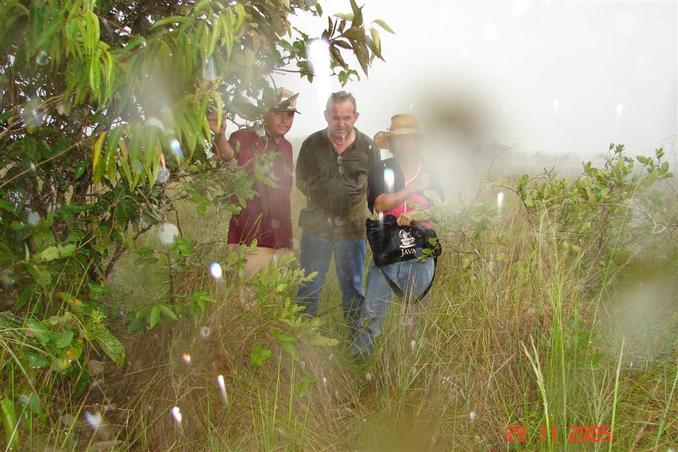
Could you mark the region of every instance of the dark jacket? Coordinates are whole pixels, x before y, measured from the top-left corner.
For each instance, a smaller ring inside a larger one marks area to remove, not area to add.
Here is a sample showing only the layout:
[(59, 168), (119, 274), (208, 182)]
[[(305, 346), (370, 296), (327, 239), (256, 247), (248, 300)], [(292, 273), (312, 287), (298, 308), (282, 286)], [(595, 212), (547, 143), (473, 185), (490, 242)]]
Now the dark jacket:
[(337, 154), (327, 134), (327, 128), (309, 136), (302, 144), (296, 166), (296, 185), (307, 198), (307, 205), (300, 215), (299, 225), (307, 231), (333, 240), (344, 239), (361, 239), (365, 237), (365, 228), (364, 223), (367, 216), (366, 202), (369, 172), (372, 165), (379, 161), (380, 157), (378, 149), (369, 137), (355, 129), (356, 139), (341, 155)]

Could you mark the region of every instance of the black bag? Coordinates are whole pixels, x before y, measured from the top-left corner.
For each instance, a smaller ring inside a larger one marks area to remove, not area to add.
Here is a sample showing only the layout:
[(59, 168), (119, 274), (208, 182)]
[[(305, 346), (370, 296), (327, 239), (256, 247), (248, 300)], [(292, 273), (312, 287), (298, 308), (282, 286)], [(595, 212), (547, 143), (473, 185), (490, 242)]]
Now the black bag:
[(416, 248), (430, 250), (429, 257), (437, 258), (442, 252), (442, 248), (434, 230), (425, 227), (416, 222), (412, 222), (411, 226), (399, 226), (395, 217), (387, 214), (382, 221), (366, 219), (367, 236), (373, 255), (376, 266), (380, 267), (394, 263), (413, 259), (417, 257)]

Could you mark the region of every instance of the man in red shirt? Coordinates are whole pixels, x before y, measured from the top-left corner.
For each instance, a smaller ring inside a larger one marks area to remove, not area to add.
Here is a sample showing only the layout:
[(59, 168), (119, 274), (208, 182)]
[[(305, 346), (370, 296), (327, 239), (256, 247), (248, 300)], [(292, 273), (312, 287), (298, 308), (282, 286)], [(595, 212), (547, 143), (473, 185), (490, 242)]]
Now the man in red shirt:
[(216, 135), (214, 141), (217, 155), (225, 162), (235, 158), (239, 167), (245, 167), (251, 175), (254, 171), (254, 166), (263, 153), (274, 152), (280, 153), (273, 161), (268, 176), (277, 185), (273, 188), (255, 180), (253, 188), (259, 195), (249, 200), (241, 212), (232, 216), (229, 226), (228, 244), (250, 244), (256, 239), (256, 247), (248, 252), (245, 274), (249, 276), (261, 268), (276, 260), (282, 254), (291, 250), (293, 246), (290, 200), (290, 195), (293, 182), (293, 159), (292, 146), (284, 137), (292, 126), (296, 109), (296, 96), (289, 91), (282, 89), (278, 94), (276, 106), (264, 116), (264, 135), (261, 136), (251, 129), (236, 131), (226, 141), (224, 120), (217, 129), (217, 119), (215, 114), (209, 116), (210, 127)]

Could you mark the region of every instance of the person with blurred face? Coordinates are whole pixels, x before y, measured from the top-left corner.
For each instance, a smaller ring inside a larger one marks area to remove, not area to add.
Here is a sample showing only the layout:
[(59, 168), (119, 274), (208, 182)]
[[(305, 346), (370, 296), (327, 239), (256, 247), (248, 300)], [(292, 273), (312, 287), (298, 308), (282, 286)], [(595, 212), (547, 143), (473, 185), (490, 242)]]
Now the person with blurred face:
[(264, 132), (261, 137), (252, 129), (235, 131), (227, 141), (225, 134), (227, 121), (223, 120), (218, 126), (216, 114), (212, 114), (208, 117), (211, 129), (215, 134), (214, 142), (216, 153), (221, 159), (227, 162), (235, 158), (239, 167), (245, 167), (249, 173), (253, 173), (255, 164), (266, 152), (278, 152), (267, 175), (277, 186), (269, 187), (256, 180), (253, 186), (258, 196), (247, 201), (247, 205), (237, 214), (232, 216), (229, 224), (228, 243), (232, 245), (243, 244), (249, 245), (256, 239), (256, 247), (248, 251), (245, 273), (246, 277), (250, 276), (259, 269), (278, 259), (280, 255), (291, 250), (293, 246), (290, 201), (290, 196), (293, 180), (293, 162), (292, 145), (284, 138), (291, 128), (296, 112), (296, 95), (287, 90), (281, 89), (278, 93), (276, 106), (264, 115)]
[(302, 284), (298, 292), (297, 301), (306, 308), (308, 315), (317, 316), (320, 296), (332, 257), (334, 257), (336, 272), (342, 294), (342, 306), (345, 319), (352, 331), (363, 301), (362, 284), (364, 267), (365, 245), (366, 194), (369, 168), (379, 160), (379, 153), (369, 137), (354, 128), (358, 117), (355, 98), (347, 92), (341, 91), (332, 94), (328, 100), (325, 112), (327, 127), (309, 136), (303, 143), (298, 156), (296, 174), (297, 186), (306, 198), (306, 207), (301, 212), (299, 222), (302, 231), (300, 254), (300, 264), (307, 274), (318, 272), (313, 279)]
[[(416, 118), (408, 113), (393, 115), (389, 130), (380, 132), (374, 138), (375, 146), (392, 151), (393, 158), (383, 160), (372, 166), (369, 175), (368, 208), (374, 213), (378, 213), (381, 218), (393, 216), (399, 226), (410, 226), (415, 218), (421, 217), (424, 210), (432, 205), (431, 191), (437, 192), (437, 196), (442, 198), (443, 190), (439, 180), (432, 169), (433, 161), (420, 154), (421, 136)], [(435, 270), (433, 258), (420, 259), (424, 254), (421, 247), (415, 249), (417, 259), (404, 260), (379, 267), (372, 261), (367, 274), (365, 300), (358, 321), (359, 328), (354, 336), (353, 355), (368, 355), (373, 349), (374, 343), (381, 331), (381, 326), (394, 296), (394, 286), (403, 297), (406, 303), (422, 298), (421, 303), (425, 303)], [(428, 218), (421, 218), (417, 223), (426, 228), (431, 228), (432, 224)]]

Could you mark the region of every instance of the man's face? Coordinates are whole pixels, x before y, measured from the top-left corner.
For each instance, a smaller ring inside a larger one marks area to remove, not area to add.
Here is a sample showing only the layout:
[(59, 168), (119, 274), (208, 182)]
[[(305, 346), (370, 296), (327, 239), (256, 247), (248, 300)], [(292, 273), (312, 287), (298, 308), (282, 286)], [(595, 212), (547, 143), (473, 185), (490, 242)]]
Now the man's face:
[(329, 134), (333, 137), (342, 138), (348, 137), (351, 133), (358, 118), (359, 114), (354, 111), (353, 103), (349, 100), (337, 102), (329, 102), (328, 108), (325, 112), (325, 118), (327, 122)]
[(265, 126), (270, 133), (276, 137), (283, 137), (290, 129), (293, 123), (295, 113), (285, 111), (281, 112), (271, 111), (265, 116)]

